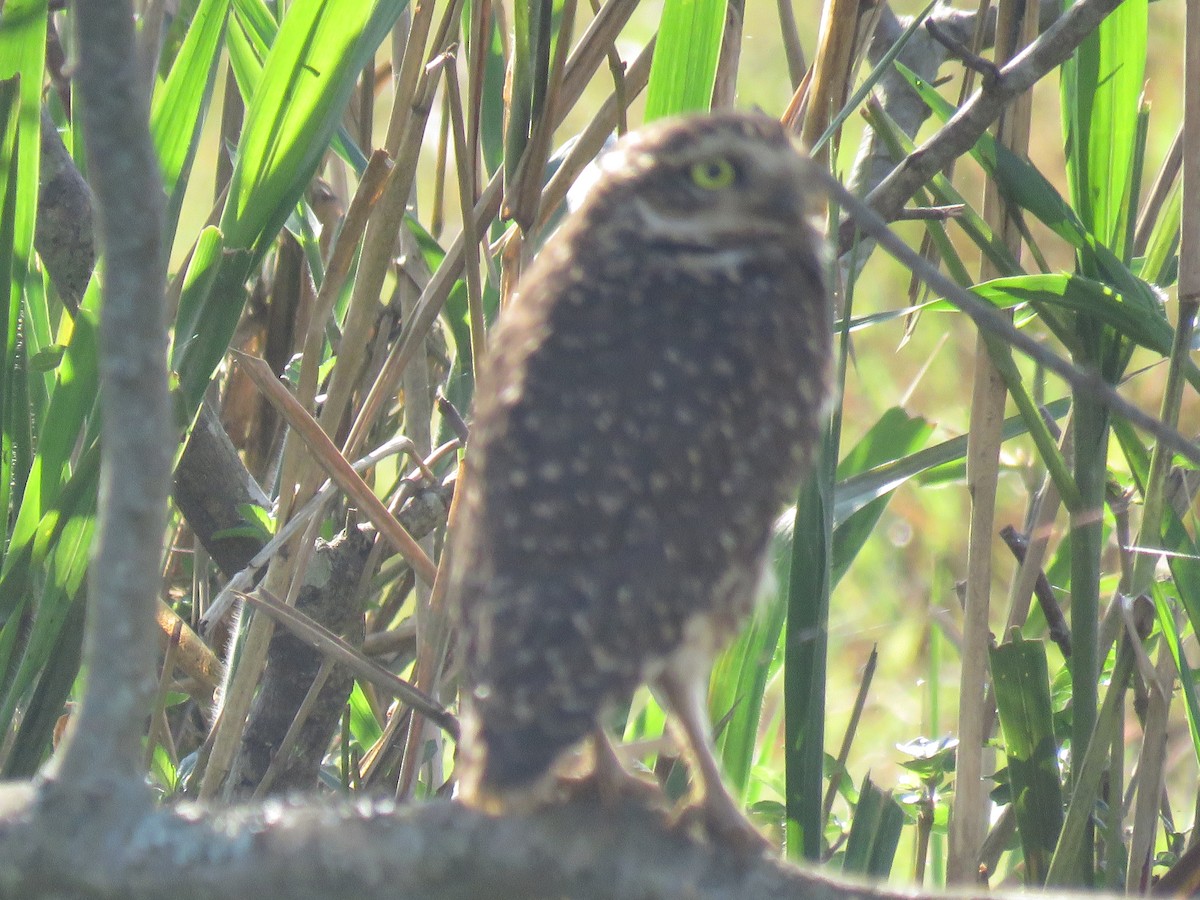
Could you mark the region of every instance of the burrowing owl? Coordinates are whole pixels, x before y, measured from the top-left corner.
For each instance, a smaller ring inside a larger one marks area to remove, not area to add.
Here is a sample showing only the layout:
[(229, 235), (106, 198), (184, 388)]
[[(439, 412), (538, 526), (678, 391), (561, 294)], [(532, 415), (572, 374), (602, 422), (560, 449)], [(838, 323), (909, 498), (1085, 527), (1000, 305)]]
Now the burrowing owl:
[(522, 280), (517, 297), (504, 312), (479, 383), (463, 502), (452, 557), (451, 601), (460, 616), (464, 646), (462, 796), (479, 806), (495, 806), (544, 782), (558, 756), (590, 736), (599, 761), (614, 761), (600, 725), (606, 710), (628, 701), (639, 684), (649, 683), (669, 707), (701, 792), (700, 812), (719, 833), (749, 829), (724, 788), (711, 750), (705, 691), (713, 658), (750, 612), (773, 519), (795, 492), (811, 461), (830, 389), (831, 304), (824, 284), (821, 242), (806, 218), (807, 165), (779, 123), (760, 114), (725, 113), (660, 122), (628, 136), (598, 162), (602, 172), (582, 207), (554, 235)]

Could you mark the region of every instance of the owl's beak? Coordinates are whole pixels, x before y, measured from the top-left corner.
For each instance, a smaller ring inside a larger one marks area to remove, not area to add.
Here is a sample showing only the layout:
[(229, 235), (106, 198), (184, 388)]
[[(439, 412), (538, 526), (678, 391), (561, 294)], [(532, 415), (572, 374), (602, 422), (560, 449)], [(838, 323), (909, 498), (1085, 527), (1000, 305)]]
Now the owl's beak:
[(785, 224), (799, 224), (806, 221), (816, 209), (817, 200), (811, 168), (814, 164), (808, 157), (797, 155), (778, 159), (774, 164), (775, 171), (768, 173), (768, 182), (774, 188), (759, 199), (757, 204), (763, 215)]

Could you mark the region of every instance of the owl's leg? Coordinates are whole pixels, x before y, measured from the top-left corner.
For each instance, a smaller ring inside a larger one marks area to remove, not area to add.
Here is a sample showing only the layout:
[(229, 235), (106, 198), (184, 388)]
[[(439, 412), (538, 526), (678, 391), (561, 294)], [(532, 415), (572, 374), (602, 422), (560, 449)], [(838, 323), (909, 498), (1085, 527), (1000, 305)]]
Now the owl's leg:
[(728, 844), (740, 852), (757, 853), (776, 849), (746, 818), (724, 784), (714, 753), (710, 735), (711, 728), (706, 706), (707, 679), (684, 679), (668, 671), (657, 681), (663, 697), (673, 714), (672, 723), (679, 733), (681, 748), (686, 754), (694, 782), (698, 782), (699, 794), (693, 804), (682, 812), (680, 818), (685, 822), (698, 817), (713, 840)]

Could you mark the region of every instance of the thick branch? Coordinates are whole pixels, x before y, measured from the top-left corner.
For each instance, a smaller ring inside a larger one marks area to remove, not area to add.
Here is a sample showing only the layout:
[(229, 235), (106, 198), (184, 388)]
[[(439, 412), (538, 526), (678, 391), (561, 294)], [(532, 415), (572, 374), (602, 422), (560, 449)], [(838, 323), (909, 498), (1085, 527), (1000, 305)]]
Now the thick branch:
[(84, 701), (68, 743), (58, 759), (58, 773), (77, 788), (140, 776), (144, 720), (153, 691), (155, 604), (158, 593), (173, 440), (169, 429), (164, 298), (166, 263), (163, 245), (164, 199), (149, 130), (147, 87), (139, 81), (130, 3), (111, 0), (78, 0), (73, 13), (80, 52), (77, 85), (83, 97), (83, 123), (87, 141), (92, 187), (96, 197), (99, 242), (106, 258), (103, 309), (100, 327), (102, 446), (97, 552), (90, 568), (85, 652), (88, 680)]
[(124, 846), (94, 846), (45, 840), (27, 787), (13, 787), (0, 796), (0, 895), (146, 898), (287, 897), (293, 900), (351, 898), (490, 898), (673, 898), (881, 898), (901, 898), (900, 892), (837, 881), (766, 858), (744, 859), (663, 826), (663, 814), (632, 805), (597, 810), (593, 803), (570, 803), (527, 814), (494, 819), (453, 804), (437, 802), (397, 810), (392, 802), (346, 803), (323, 798), (308, 804), (275, 802), (212, 813), (195, 806), (149, 813)]

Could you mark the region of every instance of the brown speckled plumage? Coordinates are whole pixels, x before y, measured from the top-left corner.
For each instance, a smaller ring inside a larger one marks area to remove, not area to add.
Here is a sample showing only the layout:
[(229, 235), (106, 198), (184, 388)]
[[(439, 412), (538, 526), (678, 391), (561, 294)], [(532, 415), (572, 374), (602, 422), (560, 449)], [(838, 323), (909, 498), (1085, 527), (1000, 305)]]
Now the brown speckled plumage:
[[(831, 308), (823, 282), (820, 241), (807, 221), (805, 164), (778, 123), (758, 114), (728, 113), (658, 123), (629, 136), (599, 162), (602, 173), (582, 208), (566, 222), (529, 269), (499, 326), (480, 382), (467, 460), (469, 466), (454, 552), (451, 598), (461, 617), (465, 653), (463, 791), (476, 802), (540, 782), (560, 754), (593, 733), (603, 710), (627, 699), (642, 682), (658, 685), (672, 707), (700, 706), (713, 654), (731, 638), (751, 607), (772, 522), (811, 463), (829, 390)], [(698, 712), (674, 708), (685, 719)]]

